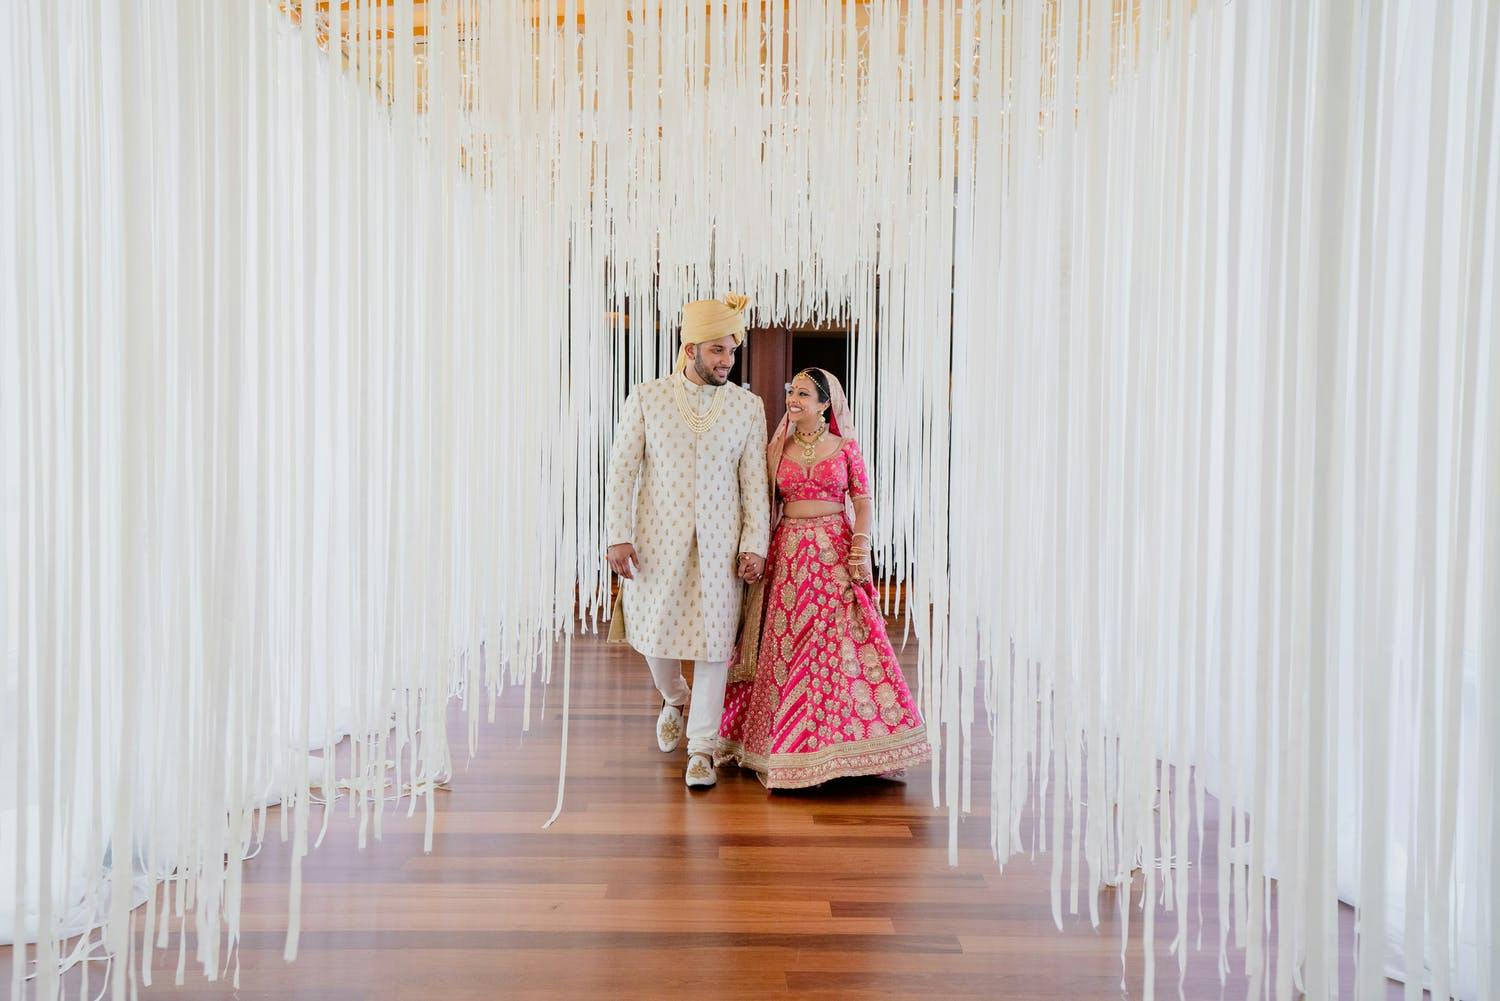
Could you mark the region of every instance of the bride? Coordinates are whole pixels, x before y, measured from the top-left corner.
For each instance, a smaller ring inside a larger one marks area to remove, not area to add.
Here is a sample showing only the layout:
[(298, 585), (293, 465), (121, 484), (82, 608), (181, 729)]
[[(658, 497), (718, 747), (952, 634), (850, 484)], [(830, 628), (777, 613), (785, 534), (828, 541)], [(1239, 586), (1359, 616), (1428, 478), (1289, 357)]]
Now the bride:
[(922, 720), (902, 675), (880, 611), (870, 563), (871, 490), (842, 387), (828, 371), (812, 367), (797, 374), (787, 386), (786, 413), (768, 445), (768, 469), (773, 487), (773, 532), (765, 576), (750, 596), (742, 637), (730, 667), (717, 761), (732, 761), (757, 772), (767, 788), (800, 788), (842, 777), (894, 772), (929, 759), (931, 752)]

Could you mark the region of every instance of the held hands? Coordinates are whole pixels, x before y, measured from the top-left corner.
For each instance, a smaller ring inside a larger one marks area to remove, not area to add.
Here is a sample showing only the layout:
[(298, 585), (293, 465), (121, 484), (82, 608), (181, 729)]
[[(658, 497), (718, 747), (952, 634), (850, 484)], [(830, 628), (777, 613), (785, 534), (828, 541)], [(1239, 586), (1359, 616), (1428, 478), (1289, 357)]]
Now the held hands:
[(765, 565), (765, 558), (749, 553), (742, 553), (738, 556), (736, 573), (740, 579), (750, 583), (758, 581), (763, 576)]
[(607, 558), (612, 570), (624, 579), (634, 580), (635, 569), (639, 564), (639, 560), (632, 543), (620, 543), (609, 547), (607, 551)]

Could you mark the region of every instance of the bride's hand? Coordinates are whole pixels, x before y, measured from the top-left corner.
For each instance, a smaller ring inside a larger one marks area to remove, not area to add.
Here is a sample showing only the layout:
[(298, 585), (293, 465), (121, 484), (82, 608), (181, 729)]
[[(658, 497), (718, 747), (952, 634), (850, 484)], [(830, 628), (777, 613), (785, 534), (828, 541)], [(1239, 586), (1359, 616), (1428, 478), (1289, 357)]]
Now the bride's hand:
[(851, 553), (847, 562), (848, 571), (852, 580), (857, 583), (866, 583), (872, 579), (872, 570), (868, 556), (855, 553)]

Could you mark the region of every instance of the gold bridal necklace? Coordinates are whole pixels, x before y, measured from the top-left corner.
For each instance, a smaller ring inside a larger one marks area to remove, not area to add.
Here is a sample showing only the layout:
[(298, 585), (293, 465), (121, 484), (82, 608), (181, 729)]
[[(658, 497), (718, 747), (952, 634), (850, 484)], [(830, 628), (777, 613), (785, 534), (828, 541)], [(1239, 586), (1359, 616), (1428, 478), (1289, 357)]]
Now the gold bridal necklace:
[(687, 399), (685, 383), (689, 380), (685, 377), (672, 380), (674, 401), (681, 415), (691, 431), (697, 435), (701, 435), (713, 427), (724, 409), (727, 399), (722, 386), (716, 389), (706, 412), (700, 414), (695, 411)]
[(827, 433), (828, 427), (826, 420), (820, 418), (820, 423), (816, 433), (806, 434), (799, 429), (794, 430), (794, 438), (801, 447), (803, 452), (803, 464), (809, 464), (813, 462), (818, 446)]

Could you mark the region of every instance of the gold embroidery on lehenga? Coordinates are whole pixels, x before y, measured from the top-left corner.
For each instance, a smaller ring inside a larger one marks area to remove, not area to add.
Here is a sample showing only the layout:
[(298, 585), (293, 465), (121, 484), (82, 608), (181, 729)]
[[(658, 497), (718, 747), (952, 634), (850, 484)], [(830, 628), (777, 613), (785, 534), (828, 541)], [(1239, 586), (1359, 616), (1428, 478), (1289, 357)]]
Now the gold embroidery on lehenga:
[[(802, 788), (842, 776), (878, 774), (909, 767), (930, 758), (931, 749), (915, 707), (907, 705), (896, 662), (877, 615), (869, 606), (868, 587), (851, 583), (844, 560), (849, 528), (838, 515), (808, 523), (787, 525), (777, 544), (777, 572), (766, 592), (771, 605), (765, 609), (760, 682), (743, 704), (745, 741), (724, 740), (719, 751), (758, 773), (769, 788)], [(788, 680), (794, 661), (801, 675), (794, 685)]]
[(819, 784), (840, 776), (878, 774), (915, 765), (930, 759), (931, 751), (922, 726), (897, 733), (886, 733), (883, 725), (878, 721), (869, 725), (869, 738), (790, 753), (757, 754), (745, 749), (736, 748), (734, 755), (741, 765), (757, 772), (763, 784), (770, 788), (800, 788)]
[(796, 707), (800, 698), (805, 692), (809, 684), (808, 679), (804, 678), (799, 680), (793, 688), (784, 694), (777, 708), (776, 717), (773, 724), (773, 732), (780, 732), (785, 729), (786, 715)]
[(824, 565), (833, 566), (839, 563), (838, 553), (825, 532), (818, 530), (815, 534), (818, 558)]

